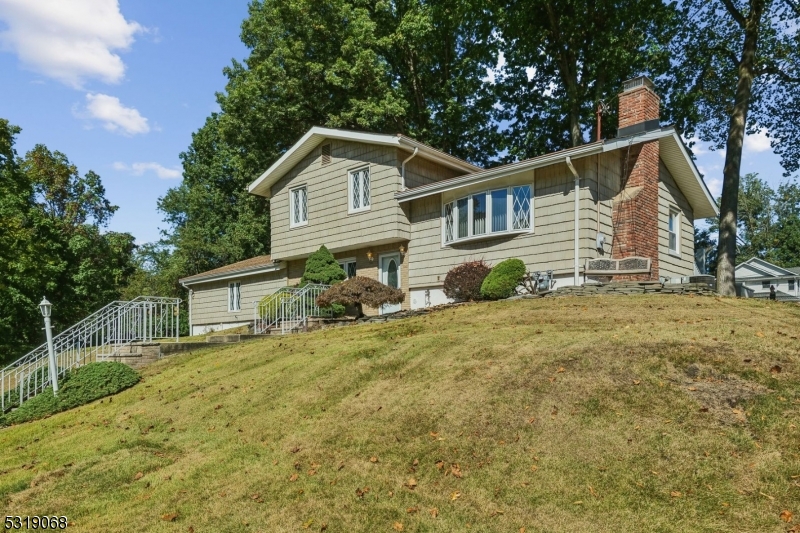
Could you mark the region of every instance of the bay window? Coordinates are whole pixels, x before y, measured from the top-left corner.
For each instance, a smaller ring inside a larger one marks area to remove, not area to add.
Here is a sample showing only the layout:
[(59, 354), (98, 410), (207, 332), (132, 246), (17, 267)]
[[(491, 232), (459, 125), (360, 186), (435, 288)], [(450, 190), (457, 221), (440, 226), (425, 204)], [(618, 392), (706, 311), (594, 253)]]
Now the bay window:
[(485, 191), (454, 200), (443, 205), (443, 243), (447, 244), (461, 240), (492, 234), (511, 233), (519, 233), (531, 231), (533, 227), (532, 185), (522, 185)]

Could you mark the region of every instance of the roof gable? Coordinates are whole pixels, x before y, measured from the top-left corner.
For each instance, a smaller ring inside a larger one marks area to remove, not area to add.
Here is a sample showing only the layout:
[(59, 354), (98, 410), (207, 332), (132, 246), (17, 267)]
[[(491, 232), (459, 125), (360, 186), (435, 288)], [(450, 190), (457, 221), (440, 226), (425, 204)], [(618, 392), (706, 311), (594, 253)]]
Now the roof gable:
[(759, 258), (753, 257), (735, 267), (737, 277), (773, 277), (788, 276), (790, 277), (798, 275), (795, 272), (778, 266)]
[(465, 172), (474, 172), (482, 169), (472, 164), (423, 144), (403, 135), (380, 134), (320, 127), (313, 127), (261, 175), (249, 185), (248, 191), (253, 194), (266, 197), (270, 197), (270, 188), (281, 178), (289, 172), (325, 140), (331, 139), (397, 147), (417, 152), (417, 157), (431, 160), (447, 167)]

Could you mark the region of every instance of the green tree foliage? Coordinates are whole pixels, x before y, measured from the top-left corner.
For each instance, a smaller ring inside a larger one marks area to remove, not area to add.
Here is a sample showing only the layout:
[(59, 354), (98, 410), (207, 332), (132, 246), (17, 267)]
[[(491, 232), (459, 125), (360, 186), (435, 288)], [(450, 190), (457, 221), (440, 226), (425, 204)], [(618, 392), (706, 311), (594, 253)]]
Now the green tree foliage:
[(318, 284), (331, 285), (346, 280), (346, 274), (333, 255), (323, 244), (319, 250), (310, 255), (306, 261), (304, 273), (300, 281), (301, 286), (308, 284)]
[(771, 137), (773, 149), (782, 156), (782, 162), (787, 171), (796, 170), (800, 164), (800, 150), (796, 141), (800, 128), (797, 118), (800, 107), (800, 6), (795, 0), (686, 0), (681, 3), (681, 32), (674, 41), (674, 68), (671, 74), (669, 107), (673, 118), (687, 137), (696, 137), (726, 150), (720, 211), (717, 278), (718, 291), (726, 295), (735, 295), (734, 279), (737, 249), (738, 206), (742, 150), (745, 135), (765, 127)]
[[(738, 197), (737, 265), (753, 257), (763, 259), (782, 267), (793, 267), (800, 266), (800, 185), (795, 181), (786, 182), (778, 186), (777, 190), (772, 189), (767, 182), (759, 178), (757, 174), (751, 173), (740, 178), (741, 184)], [(709, 219), (709, 231), (696, 231), (695, 246), (700, 242), (704, 244), (716, 244), (710, 238), (710, 234), (718, 231), (718, 219)]]
[(646, 73), (656, 78), (669, 69), (668, 45), (675, 20), (675, 5), (657, 0), (505, 0), (498, 12), (498, 31), (501, 37), (506, 64), (498, 81), (505, 118), (510, 123), (506, 134), (510, 159), (530, 157), (584, 143), (596, 138), (596, 109), (600, 102), (608, 103), (608, 111), (603, 117), (603, 136), (616, 132), (616, 97), (626, 79)]
[(121, 290), (134, 270), (131, 258), (135, 240), (130, 234), (100, 231), (116, 210), (106, 199), (100, 176), (90, 171), (82, 177), (65, 155), (38, 145), (21, 159), (14, 150), (14, 137), (21, 131), (0, 118), (0, 216), (3, 222), (0, 226), (0, 361), (15, 358), (43, 341), (38, 304), (44, 294), (54, 304), (53, 321), (56, 331), (63, 329), (119, 296)]
[(481, 285), (481, 295), (487, 299), (498, 299), (507, 298), (513, 295), (525, 276), (526, 270), (524, 262), (516, 258), (512, 258), (501, 262), (494, 266)]

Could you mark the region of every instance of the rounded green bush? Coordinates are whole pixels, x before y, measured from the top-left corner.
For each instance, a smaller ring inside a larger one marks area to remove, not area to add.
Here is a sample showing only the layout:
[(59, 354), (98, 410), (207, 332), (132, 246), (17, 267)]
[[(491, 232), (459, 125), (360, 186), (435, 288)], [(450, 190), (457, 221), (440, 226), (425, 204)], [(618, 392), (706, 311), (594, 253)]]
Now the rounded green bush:
[(138, 383), (140, 376), (135, 370), (121, 363), (115, 362), (96, 362), (80, 367), (70, 372), (59, 380), (59, 394), (55, 396), (51, 387), (33, 398), (25, 402), (17, 409), (0, 418), (0, 426), (21, 423), (42, 418), (89, 403), (95, 400), (117, 393)]
[(513, 258), (501, 262), (493, 267), (491, 271), (482, 282), (481, 289), (481, 295), (487, 299), (500, 299), (507, 298), (513, 295), (517, 286), (522, 282), (526, 272), (526, 268), (524, 262), (518, 259)]

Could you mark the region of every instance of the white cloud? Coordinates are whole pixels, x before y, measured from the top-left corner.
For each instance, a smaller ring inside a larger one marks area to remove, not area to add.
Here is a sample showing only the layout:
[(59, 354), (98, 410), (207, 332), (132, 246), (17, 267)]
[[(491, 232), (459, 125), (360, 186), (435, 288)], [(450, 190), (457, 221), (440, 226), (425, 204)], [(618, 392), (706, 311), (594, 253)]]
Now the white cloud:
[(103, 94), (89, 92), (86, 96), (87, 104), (85, 113), (76, 113), (82, 118), (96, 119), (102, 122), (105, 129), (127, 135), (144, 134), (150, 131), (148, 119), (144, 117), (134, 108), (124, 106), (118, 98)]
[(26, 68), (43, 74), (76, 88), (81, 88), (85, 79), (98, 79), (107, 83), (117, 83), (124, 77), (125, 66), (121, 58), (114, 52), (127, 50), (133, 42), (136, 33), (148, 31), (136, 22), (126, 20), (120, 11), (118, 0), (0, 0), (0, 18), (8, 27), (0, 33), (0, 47), (15, 53)]
[(755, 134), (746, 136), (744, 142), (744, 150), (751, 153), (759, 153), (769, 151), (772, 149), (769, 138), (765, 129), (761, 129)]
[(177, 167), (169, 168), (155, 162), (138, 162), (130, 165), (120, 162), (116, 162), (112, 165), (115, 170), (127, 172), (135, 176), (141, 176), (148, 172), (154, 172), (159, 179), (179, 179), (182, 174), (181, 170)]

